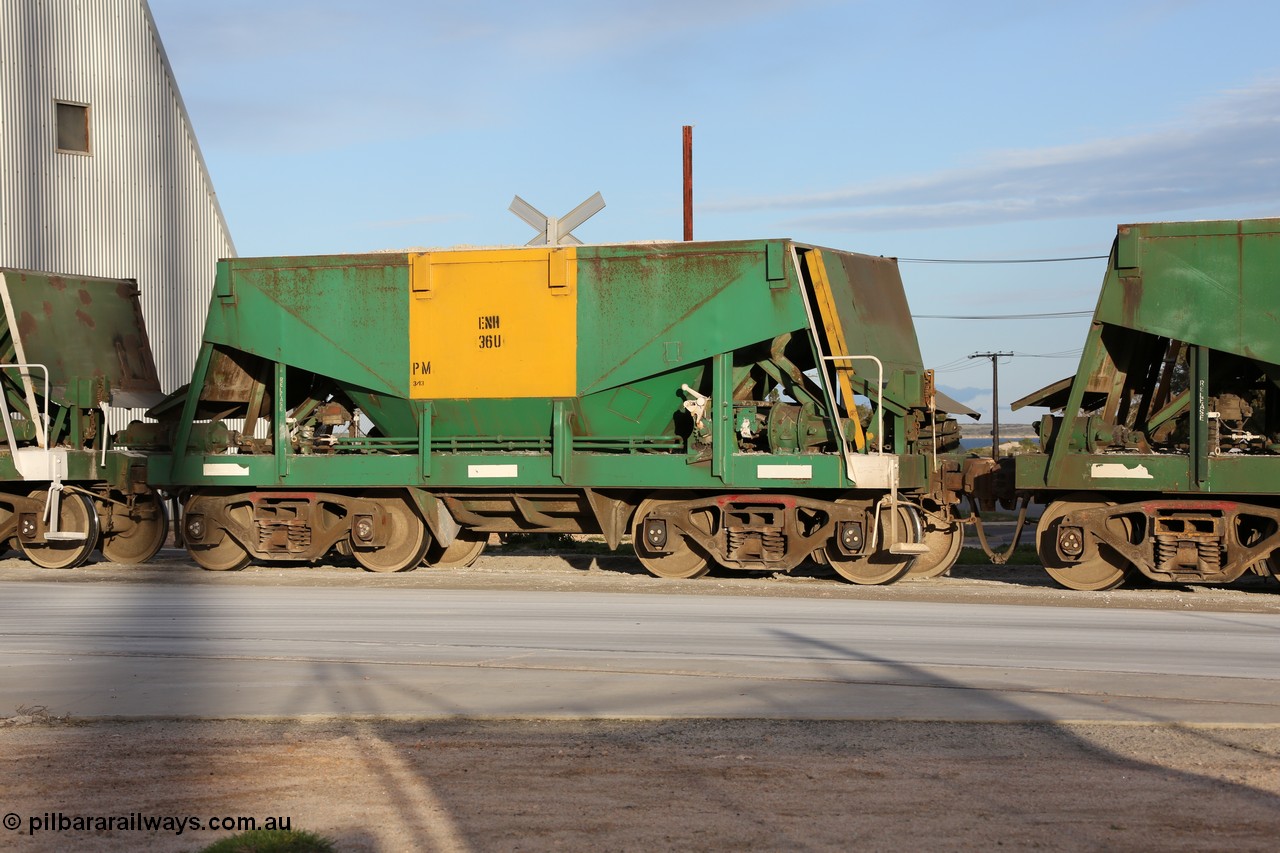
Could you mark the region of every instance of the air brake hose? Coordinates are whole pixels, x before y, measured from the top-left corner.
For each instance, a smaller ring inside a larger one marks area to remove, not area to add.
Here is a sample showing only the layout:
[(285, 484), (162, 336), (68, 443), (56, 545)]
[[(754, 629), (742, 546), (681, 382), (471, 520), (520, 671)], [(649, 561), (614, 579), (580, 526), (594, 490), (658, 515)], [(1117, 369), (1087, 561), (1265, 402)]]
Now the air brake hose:
[(1007, 550), (998, 554), (992, 551), (987, 542), (979, 508), (976, 501), (971, 501), (971, 515), (981, 547), (994, 565), (1004, 565), (1011, 556), (1018, 545), (1025, 522), (1029, 497), (1024, 495), (1019, 501), (1019, 512), (1013, 538)]

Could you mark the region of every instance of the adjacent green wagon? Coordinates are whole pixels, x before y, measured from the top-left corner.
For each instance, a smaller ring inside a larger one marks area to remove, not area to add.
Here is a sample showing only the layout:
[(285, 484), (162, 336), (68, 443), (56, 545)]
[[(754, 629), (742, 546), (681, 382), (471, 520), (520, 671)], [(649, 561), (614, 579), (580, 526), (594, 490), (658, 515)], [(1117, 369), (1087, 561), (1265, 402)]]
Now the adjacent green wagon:
[(168, 535), (168, 522), (161, 499), (148, 484), (147, 456), (112, 439), (109, 416), (112, 409), (148, 408), (162, 398), (134, 281), (61, 275), (0, 268), (0, 543), (21, 551), (32, 562), (51, 569), (79, 566), (98, 548), (109, 561), (140, 564), (155, 555)]
[(1052, 408), (1039, 425), (1044, 453), (1010, 459), (1010, 488), (1050, 503), (1037, 530), (1039, 555), (1047, 570), (1060, 584), (1079, 589), (1107, 589), (1138, 573), (1157, 582), (1231, 582), (1245, 574), (1276, 575), (1273, 552), (1280, 547), (1280, 219), (1121, 225), (1077, 374), (1013, 404)]

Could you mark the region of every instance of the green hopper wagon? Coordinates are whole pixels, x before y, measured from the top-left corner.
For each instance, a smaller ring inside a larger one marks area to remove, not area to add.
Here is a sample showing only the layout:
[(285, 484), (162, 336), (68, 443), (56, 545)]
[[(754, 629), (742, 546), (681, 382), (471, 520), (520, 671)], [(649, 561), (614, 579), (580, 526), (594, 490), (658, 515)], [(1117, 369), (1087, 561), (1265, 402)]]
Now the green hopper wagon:
[(738, 570), (790, 571), (809, 558), (825, 561), (854, 582), (881, 583), (906, 573), (939, 574), (954, 564), (962, 539), (938, 456), (958, 445), (958, 427), (946, 413), (964, 409), (935, 392), (922, 360), (895, 261), (778, 240), (465, 250), (411, 253), (225, 260), (220, 263), (193, 382), (152, 414), (173, 423), (173, 452), (151, 458), (151, 481), (183, 495), (182, 532), (193, 559), (207, 569), (235, 569), (251, 561), (318, 561), (337, 551), (375, 572), (469, 564), (493, 533), (600, 533), (612, 548), (630, 535), (642, 564), (659, 577), (696, 577), (715, 565)]
[(145, 408), (163, 399), (143, 319), (137, 287), (133, 281), (0, 269), (0, 536), (0, 542), (17, 548), (36, 565), (64, 569), (83, 563), (97, 547), (109, 561), (143, 563), (158, 551), (168, 534), (168, 522), (161, 499), (147, 484), (146, 455), (115, 445), (107, 427), (110, 407)]
[(1230, 582), (1247, 573), (1277, 575), (1273, 554), (1280, 546), (1280, 219), (1121, 225), (1077, 374), (1014, 403), (1051, 408), (1038, 427), (1044, 452), (1004, 461), (1015, 470), (1008, 487), (1050, 503), (1037, 530), (1038, 552), (1046, 569), (1060, 584), (1077, 589), (1107, 589), (1138, 573), (1158, 582)]

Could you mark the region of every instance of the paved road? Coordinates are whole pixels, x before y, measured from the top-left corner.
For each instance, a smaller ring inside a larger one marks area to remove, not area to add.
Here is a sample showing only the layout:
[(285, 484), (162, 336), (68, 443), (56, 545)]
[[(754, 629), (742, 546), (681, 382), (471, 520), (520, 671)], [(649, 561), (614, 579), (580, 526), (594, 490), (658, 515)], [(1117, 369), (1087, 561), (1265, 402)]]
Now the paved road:
[(505, 590), (202, 586), (14, 581), (0, 587), (0, 716), (29, 705), (80, 718), (108, 716), (245, 716), (370, 715), (400, 717), (703, 717), (948, 720), (1113, 720), (1280, 724), (1280, 616), (1262, 613), (1183, 612), (921, 602)]

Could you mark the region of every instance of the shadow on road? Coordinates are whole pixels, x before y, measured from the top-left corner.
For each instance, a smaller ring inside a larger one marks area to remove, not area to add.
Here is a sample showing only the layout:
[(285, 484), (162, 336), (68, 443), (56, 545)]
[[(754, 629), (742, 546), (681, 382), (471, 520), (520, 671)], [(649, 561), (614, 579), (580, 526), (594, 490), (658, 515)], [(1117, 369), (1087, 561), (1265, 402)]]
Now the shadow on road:
[[(458, 663), (454, 669), (486, 668), (490, 684), (526, 693), (518, 720), (466, 719), (462, 688), (444, 665), (428, 688), (411, 682), (395, 666), (361, 653), (360, 627), (369, 626), (369, 644), (422, 641), (412, 629), (389, 637), (376, 634), (378, 618), (359, 615), (360, 588), (321, 590), (351, 602), (352, 624), (332, 623), (332, 636), (350, 638), (343, 656), (316, 657), (301, 677), (273, 684), (292, 721), (96, 722), (0, 729), (0, 808), (26, 817), (53, 812), (80, 814), (290, 815), (301, 827), (335, 836), (342, 850), (645, 849), (963, 849), (1004, 845), (1053, 849), (1272, 849), (1280, 820), (1280, 728), (1198, 728), (1154, 716), (1135, 725), (1066, 724), (1042, 717), (1026, 724), (762, 719), (549, 720), (587, 707), (514, 665), (487, 660)], [(306, 657), (308, 639), (249, 617), (255, 589), (231, 586), (240, 593), (211, 608), (203, 587), (190, 585), (176, 605), (169, 586), (48, 583), (38, 616), (8, 646), (39, 642), (40, 633), (122, 637), (127, 651), (102, 657), (84, 691), (128, 696), (140, 670), (174, 662), (210, 669), (209, 689), (229, 693), (273, 676), (272, 659)], [(909, 685), (903, 717), (928, 712), (931, 694), (961, 694), (969, 718), (999, 719), (1017, 705), (1016, 694), (979, 689), (889, 656), (764, 621), (757, 630), (775, 637), (855, 710), (873, 685), (849, 678), (845, 664), (870, 664), (887, 673), (882, 682)], [(90, 832), (19, 836), (17, 849), (195, 849), (218, 833), (172, 836)], [(790, 713), (797, 701), (795, 680), (765, 679), (758, 697), (775, 714)], [(691, 678), (702, 701), (711, 708), (736, 681), (710, 675)], [(384, 615), (415, 616), (426, 626), (439, 604), (428, 598), (405, 602)], [(392, 697), (434, 720), (380, 720)], [(5, 680), (56, 678), (56, 668), (16, 671), (0, 658)], [(75, 589), (97, 601), (92, 617), (68, 619)], [(171, 656), (143, 651), (141, 643), (167, 639)], [(1103, 698), (1073, 695), (1084, 718)], [(630, 687), (638, 708), (648, 687), (641, 674)], [(590, 667), (582, 667), (577, 689), (594, 690)], [(1211, 638), (1215, 614), (1199, 614)], [(607, 601), (591, 616), (608, 620)]]

